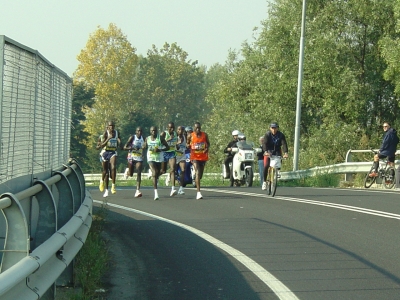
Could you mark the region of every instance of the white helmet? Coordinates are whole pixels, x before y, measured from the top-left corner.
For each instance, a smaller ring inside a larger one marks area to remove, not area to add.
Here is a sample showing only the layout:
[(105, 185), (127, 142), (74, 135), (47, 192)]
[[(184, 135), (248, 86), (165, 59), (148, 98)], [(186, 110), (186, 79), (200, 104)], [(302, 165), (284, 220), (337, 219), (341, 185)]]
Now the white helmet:
[(232, 130), (232, 136), (239, 135), (240, 132), (238, 130), (234, 130), (233, 132)]
[(242, 140), (246, 140), (246, 136), (242, 133), (241, 132), (238, 136), (238, 140), (241, 141)]

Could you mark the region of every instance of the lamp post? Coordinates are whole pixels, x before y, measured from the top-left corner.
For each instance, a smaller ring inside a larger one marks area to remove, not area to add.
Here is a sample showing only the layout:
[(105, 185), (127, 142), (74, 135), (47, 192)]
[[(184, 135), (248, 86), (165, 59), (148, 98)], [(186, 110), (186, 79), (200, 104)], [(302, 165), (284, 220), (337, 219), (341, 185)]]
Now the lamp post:
[(299, 65), (298, 74), (298, 86), (297, 91), (296, 112), (295, 135), (294, 150), (293, 167), (293, 171), (297, 171), (298, 169), (299, 144), (300, 132), (301, 110), (302, 87), (303, 71), (304, 50), (305, 30), (306, 6), (306, 0), (303, 0), (302, 15), (301, 33), (300, 42)]

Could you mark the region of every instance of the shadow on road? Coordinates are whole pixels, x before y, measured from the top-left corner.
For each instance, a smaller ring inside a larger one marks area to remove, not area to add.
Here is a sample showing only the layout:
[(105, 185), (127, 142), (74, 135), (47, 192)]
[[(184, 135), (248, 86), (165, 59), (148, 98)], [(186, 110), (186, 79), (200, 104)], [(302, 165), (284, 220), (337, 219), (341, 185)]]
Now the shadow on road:
[(194, 234), (171, 224), (130, 213), (109, 211), (107, 218), (104, 235), (108, 243), (112, 259), (109, 271), (105, 279), (107, 294), (107, 299), (188, 299), (192, 300), (199, 299), (278, 299), (275, 295), (255, 276), (239, 263), (217, 248)]

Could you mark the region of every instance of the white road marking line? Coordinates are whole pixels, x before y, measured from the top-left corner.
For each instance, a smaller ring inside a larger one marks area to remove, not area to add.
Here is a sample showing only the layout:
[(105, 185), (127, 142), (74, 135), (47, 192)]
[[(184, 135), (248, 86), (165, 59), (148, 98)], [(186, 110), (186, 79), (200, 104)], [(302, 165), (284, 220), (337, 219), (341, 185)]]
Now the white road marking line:
[(202, 188), (202, 190), (207, 191), (230, 194), (238, 194), (246, 196), (267, 198), (271, 199), (303, 203), (322, 206), (335, 208), (367, 214), (388, 218), (396, 219), (400, 219), (400, 215), (392, 213), (365, 208), (333, 203), (319, 201), (288, 197), (284, 197), (280, 196), (271, 197), (265, 194), (262, 194), (243, 192), (228, 190), (222, 190), (210, 189)]
[[(256, 262), (241, 252), (217, 239), (193, 227), (171, 220), (155, 215), (134, 209), (107, 202), (107, 205), (120, 209), (136, 213), (167, 222), (187, 230), (197, 235), (217, 247), (228, 253), (247, 268), (270, 288), (277, 296), (280, 300), (298, 300), (295, 294), (290, 290), (280, 281)], [(93, 200), (94, 203), (103, 204), (103, 201)]]

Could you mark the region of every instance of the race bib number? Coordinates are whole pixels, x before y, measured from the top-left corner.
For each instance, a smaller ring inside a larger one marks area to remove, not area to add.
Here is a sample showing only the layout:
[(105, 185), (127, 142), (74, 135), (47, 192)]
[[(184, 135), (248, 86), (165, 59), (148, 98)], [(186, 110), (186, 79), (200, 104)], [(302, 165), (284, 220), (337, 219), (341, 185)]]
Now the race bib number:
[(197, 143), (193, 145), (192, 149), (193, 149), (195, 153), (203, 153), (206, 147), (205, 143), (203, 142), (199, 143)]
[(114, 139), (110, 139), (108, 142), (108, 147), (113, 148), (117, 148), (117, 139), (113, 138)]

